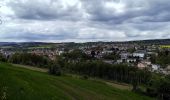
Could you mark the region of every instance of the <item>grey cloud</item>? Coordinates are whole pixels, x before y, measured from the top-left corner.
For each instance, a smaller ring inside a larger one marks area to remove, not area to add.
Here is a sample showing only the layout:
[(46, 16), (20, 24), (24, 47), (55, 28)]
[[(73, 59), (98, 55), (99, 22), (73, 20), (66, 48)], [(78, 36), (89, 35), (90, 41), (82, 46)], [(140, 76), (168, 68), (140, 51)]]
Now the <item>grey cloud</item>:
[[(106, 21), (113, 24), (120, 24), (126, 22), (127, 20), (131, 20), (131, 19), (145, 16), (145, 19), (137, 19), (143, 22), (163, 22), (170, 21), (170, 16), (169, 18), (170, 13), (169, 11), (170, 7), (169, 0), (144, 0), (146, 1), (142, 0), (99, 0), (82, 0), (83, 5), (86, 10), (91, 16), (91, 20), (98, 21)], [(105, 3), (109, 1), (110, 2), (116, 3), (118, 5), (124, 5), (124, 12), (120, 13), (115, 13), (116, 11), (114, 8), (110, 9), (105, 7)]]
[[(45, 20), (56, 19), (63, 20), (61, 19), (67, 20), (65, 19), (74, 20), (83, 20), (83, 13), (86, 13), (90, 16), (86, 19), (94, 21), (99, 21), (103, 23), (112, 24), (120, 24), (126, 22), (129, 20), (134, 23), (137, 22), (165, 22), (170, 21), (170, 12), (169, 14), (170, 5), (168, 0), (151, 0), (147, 1), (141, 0), (80, 0), (81, 6), (79, 9), (77, 4), (71, 6), (69, 5), (64, 5), (62, 4), (62, 0), (44, 0), (47, 2), (43, 2), (40, 0), (15, 0), (17, 1), (12, 1), (8, 4), (13, 10), (15, 13), (17, 17), (25, 19), (34, 19)], [(113, 3), (115, 7), (109, 8), (105, 6), (107, 2)], [(118, 13), (116, 13), (116, 11), (122, 9), (122, 12)], [(137, 20), (132, 20), (135, 19)]]
[(9, 35), (0, 37), (0, 39), (11, 39), (15, 40), (30, 41), (51, 41), (64, 40), (72, 38), (76, 37), (74, 35), (70, 35), (69, 37), (69, 35), (64, 33), (59, 35), (55, 34), (44, 34), (30, 33), (14, 33), (16, 34), (12, 33), (8, 33), (8, 34)]
[[(0, 41), (3, 40), (13, 39), (14, 41), (20, 40), (27, 41), (31, 40), (32, 41), (36, 40), (41, 41), (54, 41), (59, 40), (63, 41), (67, 40), (82, 41), (87, 41), (94, 40), (92, 41), (105, 40), (111, 41), (116, 40), (126, 40), (141, 39), (164, 38), (170, 38), (170, 13), (169, 11), (170, 7), (169, 0), (42, 0), (7, 0), (10, 1), (6, 3), (6, 8), (10, 8), (11, 12), (8, 14), (8, 10), (2, 12), (9, 16), (9, 20), (5, 21), (0, 27)], [(67, 4), (66, 2), (71, 2), (72, 5)], [(108, 6), (107, 2), (110, 2)], [(79, 3), (74, 3), (76, 1)]]
[(61, 19), (69, 19), (76, 20), (81, 17), (81, 13), (77, 7), (77, 5), (71, 5), (73, 6), (68, 5), (64, 5), (62, 4), (62, 0), (43, 0), (45, 1), (39, 0), (16, 0), (8, 3), (8, 4), (13, 10), (16, 16), (16, 17), (24, 19), (42, 20), (46, 20)]

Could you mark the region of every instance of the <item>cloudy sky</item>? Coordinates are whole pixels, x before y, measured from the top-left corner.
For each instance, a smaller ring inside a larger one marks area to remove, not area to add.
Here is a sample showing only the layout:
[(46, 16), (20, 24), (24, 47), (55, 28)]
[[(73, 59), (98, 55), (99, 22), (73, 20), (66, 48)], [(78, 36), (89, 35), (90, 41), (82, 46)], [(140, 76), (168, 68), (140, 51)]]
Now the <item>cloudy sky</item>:
[(2, 22), (0, 26), (0, 42), (4, 41), (9, 42), (34, 42), (32, 41), (51, 42), (65, 42), (72, 41), (76, 42), (97, 41), (117, 41), (132, 40), (151, 39), (170, 38), (170, 0), (0, 0), (0, 14)]

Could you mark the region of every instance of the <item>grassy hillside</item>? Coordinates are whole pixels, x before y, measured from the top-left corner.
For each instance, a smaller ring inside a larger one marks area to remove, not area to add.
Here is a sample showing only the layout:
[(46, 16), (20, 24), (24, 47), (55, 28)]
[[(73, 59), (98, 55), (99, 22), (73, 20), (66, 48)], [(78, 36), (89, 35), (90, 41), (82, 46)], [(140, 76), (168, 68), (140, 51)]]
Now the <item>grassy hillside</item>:
[(111, 86), (107, 85), (104, 83), (92, 80), (86, 80), (65, 76), (58, 77), (56, 76), (51, 76), (46, 73), (39, 72), (26, 69), (18, 67), (15, 67), (9, 64), (4, 64), (0, 63), (0, 100), (150, 100), (150, 98), (138, 95), (127, 90), (120, 90)]

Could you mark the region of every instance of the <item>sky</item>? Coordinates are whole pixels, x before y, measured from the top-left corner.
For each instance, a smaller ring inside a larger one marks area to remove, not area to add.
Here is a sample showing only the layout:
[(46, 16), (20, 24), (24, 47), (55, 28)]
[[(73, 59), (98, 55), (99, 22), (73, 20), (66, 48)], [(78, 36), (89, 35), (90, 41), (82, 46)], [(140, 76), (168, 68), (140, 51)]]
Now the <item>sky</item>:
[(0, 42), (84, 42), (107, 41), (125, 41), (134, 40), (157, 39), (164, 39), (170, 38), (170, 0), (0, 0), (0, 19), (2, 20), (2, 24), (0, 26)]

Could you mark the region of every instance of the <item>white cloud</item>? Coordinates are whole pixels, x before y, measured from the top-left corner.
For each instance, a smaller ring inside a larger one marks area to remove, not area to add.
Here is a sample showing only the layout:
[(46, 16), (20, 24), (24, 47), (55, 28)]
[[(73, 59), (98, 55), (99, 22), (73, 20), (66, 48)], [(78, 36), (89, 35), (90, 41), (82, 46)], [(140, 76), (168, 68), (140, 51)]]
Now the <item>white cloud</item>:
[(80, 42), (89, 41), (110, 41), (142, 39), (170, 38), (170, 13), (169, 11), (170, 7), (169, 0), (122, 0), (61, 0), (2, 0), (0, 3), (1, 6), (0, 11), (0, 15), (4, 23), (0, 27), (0, 41), (44, 41), (48, 42), (63, 41), (76, 41)]

